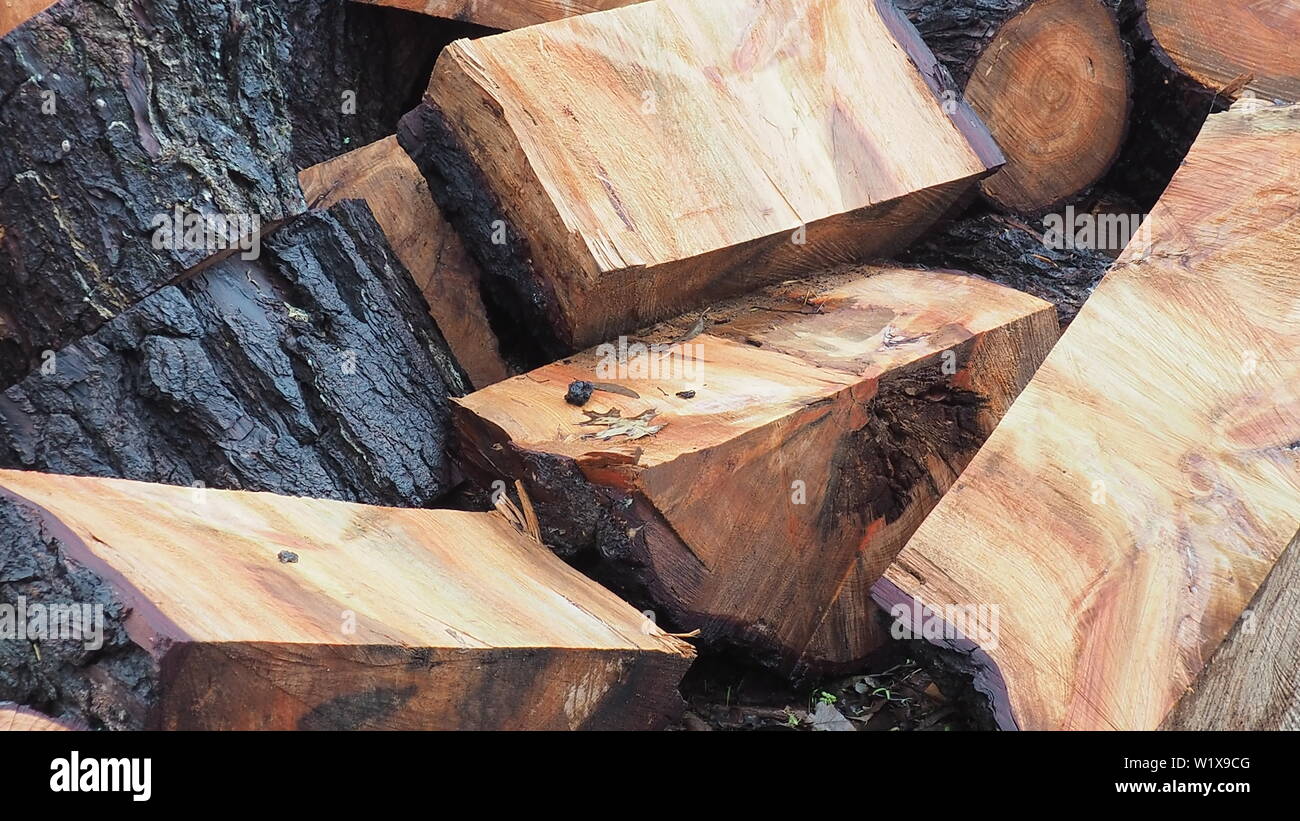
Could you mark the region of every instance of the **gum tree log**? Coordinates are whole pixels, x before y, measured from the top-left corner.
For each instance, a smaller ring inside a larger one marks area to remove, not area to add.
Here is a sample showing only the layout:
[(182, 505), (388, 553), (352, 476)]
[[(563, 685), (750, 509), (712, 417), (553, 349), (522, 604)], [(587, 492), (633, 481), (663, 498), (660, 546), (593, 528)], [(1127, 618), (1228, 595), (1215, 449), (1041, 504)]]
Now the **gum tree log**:
[(389, 137), (299, 173), (304, 196), (315, 207), (327, 207), (344, 198), (364, 199), (383, 230), (390, 246), (413, 278), (429, 306), (430, 312), (456, 359), (474, 387), (482, 388), (509, 377), (510, 369), (502, 357), (480, 295), (480, 270), (467, 253), (462, 242), (430, 198), (426, 182), (394, 137)]
[[(183, 273), (227, 249), (208, 236), (155, 248), (155, 220), (175, 212), (217, 214), (276, 223), (305, 208), (288, 156), (290, 138), (280, 50), (288, 35), (274, 8), (228, 0), (162, 0), (145, 4), (117, 0), (59, 3), (0, 41), (0, 134), (0, 321), (0, 380), (9, 385), (39, 361), (40, 354), (83, 336)], [(247, 220), (229, 226), (236, 240), (252, 233)]]
[(1070, 324), (1114, 260), (1103, 252), (1082, 248), (1055, 248), (1044, 244), (1045, 231), (1021, 219), (993, 213), (978, 213), (940, 226), (913, 245), (904, 257), (905, 262), (967, 271), (1041, 298), (1055, 305), (1063, 329)]
[(440, 56), (422, 106), (404, 117), (398, 138), (429, 180), (431, 190), (521, 324), (551, 331), (539, 344), (548, 353), (564, 354), (713, 301), (844, 262), (900, 250), (1002, 160), (991, 138), (964, 104), (945, 105), (939, 70), (919, 37), (887, 0), (826, 0), (812, 14), (797, 0), (726, 0), (705, 4), (685, 0), (663, 0), (450, 45)]
[(1300, 632), (1293, 628), (1300, 618), (1300, 535), (1288, 547), (1237, 624), (1206, 667), (1193, 689), (1185, 695), (1162, 725), (1162, 729), (1175, 730), (1252, 731), (1300, 729)]
[(290, 35), (290, 48), (282, 68), (292, 125), (293, 162), (296, 169), (307, 168), (394, 133), (400, 117), (418, 103), (439, 50), (455, 38), (475, 33), (474, 27), (437, 20), (418, 14), (339, 0), (276, 0)]
[(494, 513), (392, 509), (234, 491), (197, 490), (114, 480), (0, 471), (0, 517), (7, 537), (0, 546), (0, 600), (27, 610), (81, 602), (102, 605), (102, 648), (89, 650), (82, 631), (0, 643), (0, 696), (99, 728), (208, 730), (367, 729), (651, 729), (667, 723), (681, 703), (675, 688), (694, 654), (686, 644), (661, 632), (641, 614), (571, 568)]
[(980, 184), (984, 197), (1001, 210), (1024, 215), (1038, 215), (1080, 197), (1105, 175), (1117, 158), (1127, 131), (1132, 92), (1127, 50), (1115, 11), (1100, 0), (896, 0), (961, 88), (963, 96), (988, 127), (1006, 157), (1005, 166)]
[(455, 368), (421, 297), (362, 202), (350, 201), (300, 217), (266, 240), (260, 260), (230, 259), (179, 285), (169, 286), (45, 362), (45, 366), (0, 396), (0, 465), (34, 470), (284, 493), (401, 506), (429, 505), (447, 488), (447, 394)]
[(4, 702), (0, 702), (0, 732), (64, 731), (83, 730), (88, 728), (72, 722), (62, 721), (18, 705)]
[(378, 5), (467, 22), (498, 29), (514, 29), (571, 16), (612, 9), (642, 1), (640, 0), (358, 0), (362, 3)]
[[(1300, 359), (1300, 286), (1290, 262), (1300, 255), (1300, 106), (1252, 111), (1249, 107), (1213, 116), (1152, 216), (1152, 246), (1135, 242), (1117, 262), (987, 443), (895, 561), (875, 592), (886, 607), (919, 602), (961, 632), (931, 630), (980, 693), (998, 726), (1031, 729), (1155, 729), (1191, 685), (1300, 528)], [(948, 616), (996, 606), (956, 625)]]
[(50, 7), (57, 0), (0, 0), (0, 37), (5, 36), (28, 20)]
[[(549, 546), (682, 630), (701, 629), (704, 642), (740, 646), (771, 667), (796, 676), (858, 661), (880, 643), (867, 589), (975, 452), (1058, 336), (1054, 311), (1043, 301), (965, 274), (861, 268), (768, 289), (710, 310), (708, 332), (672, 345), (699, 329), (692, 316), (654, 327), (630, 342), (596, 348), (457, 400), (453, 414), (467, 473), (482, 483), (523, 480)], [(640, 437), (592, 438), (610, 428), (584, 425), (586, 413), (631, 420), (650, 410)], [(566, 391), (575, 379), (616, 386), (623, 392), (598, 391), (582, 410), (566, 402)], [(664, 344), (658, 353), (627, 347), (633, 344)]]

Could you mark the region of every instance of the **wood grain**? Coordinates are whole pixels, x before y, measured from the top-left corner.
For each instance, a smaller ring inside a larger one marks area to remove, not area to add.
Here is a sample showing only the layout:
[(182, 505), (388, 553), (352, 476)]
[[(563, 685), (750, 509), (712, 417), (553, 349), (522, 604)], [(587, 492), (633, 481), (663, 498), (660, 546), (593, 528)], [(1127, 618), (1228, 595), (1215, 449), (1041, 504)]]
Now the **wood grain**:
[[(1058, 335), (1054, 310), (1044, 301), (962, 274), (896, 268), (855, 268), (738, 299), (708, 312), (707, 330), (683, 342), (671, 343), (703, 329), (693, 315), (649, 329), (624, 343), (660, 344), (658, 374), (632, 349), (625, 357), (612, 344), (582, 353), (458, 400), (455, 418), (466, 470), (484, 482), (522, 478), (543, 525), (543, 539), (568, 559), (596, 565), (598, 574), (684, 630), (702, 629), (704, 640), (732, 644), (756, 651), (758, 658), (788, 674), (851, 664), (879, 645), (868, 589), (998, 421)], [(614, 384), (639, 396), (598, 391), (583, 410), (601, 413), (616, 409), (626, 419), (654, 409), (657, 434), (631, 439), (592, 440), (583, 412), (565, 402), (566, 389), (575, 379)]]
[(0, 702), (0, 732), (63, 731), (80, 730), (87, 729), (74, 723), (62, 721), (35, 711), (12, 703)]
[(494, 514), (381, 508), (268, 494), (181, 488), (124, 481), (0, 471), (0, 494), (34, 515), (69, 564), (91, 569), (112, 588), (122, 605), (129, 638), (155, 661), (154, 698), (142, 725), (173, 729), (551, 729), (655, 727), (671, 718), (676, 684), (693, 655), (688, 645), (667, 636), (612, 594), (576, 572)]
[(423, 176), (392, 136), (301, 171), (299, 177), (305, 199), (316, 208), (327, 208), (343, 198), (365, 199), (395, 253), (410, 273), (429, 305), (430, 312), (451, 349), (453, 355), (476, 389), (508, 378), (511, 370), (503, 359), (480, 295), (480, 273), (461, 241), (431, 199)]
[(1292, 0), (1257, 0), (1253, 2), (1224, 3), (1219, 0), (1145, 0), (1146, 14), (1145, 23), (1154, 41), (1172, 65), (1207, 89), (1234, 98), (1245, 88), (1266, 99), (1300, 103), (1300, 51), (1295, 47), (1300, 31), (1300, 4)]
[(944, 97), (936, 63), (914, 30), (886, 0), (719, 0), (705, 5), (687, 0), (662, 0), (450, 45), (439, 58), (423, 106), (405, 117), (398, 135), (487, 272), (514, 284), (521, 315), (552, 329), (553, 351), (568, 352), (753, 288), (899, 249), (1002, 161), (989, 135), (965, 105)]
[(501, 29), (514, 29), (571, 16), (607, 10), (635, 3), (643, 0), (358, 0), (362, 2), (391, 7)]
[(969, 672), (1002, 725), (1033, 729), (1154, 729), (1193, 682), (1300, 528), (1300, 358), (1300, 285), (1291, 263), (1300, 253), (1300, 107), (1256, 109), (1246, 106), (1212, 117), (1150, 219), (1152, 236), (1131, 243), (991, 438), (887, 572), (876, 593), (884, 604), (917, 600), (933, 610), (995, 605), (997, 616), (974, 620), (970, 631), (993, 635), (977, 653), (966, 647)]
[(0, 37), (8, 34), (27, 20), (53, 5), (58, 0), (0, 0)]

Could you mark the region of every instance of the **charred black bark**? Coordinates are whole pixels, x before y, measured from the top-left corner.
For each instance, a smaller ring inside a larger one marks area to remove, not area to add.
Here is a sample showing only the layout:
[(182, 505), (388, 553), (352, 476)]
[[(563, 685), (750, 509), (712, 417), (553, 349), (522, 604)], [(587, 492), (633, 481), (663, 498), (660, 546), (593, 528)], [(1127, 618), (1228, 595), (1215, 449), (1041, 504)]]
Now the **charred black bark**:
[(988, 46), (1004, 23), (1024, 9), (1033, 0), (894, 0), (895, 5), (907, 16), (943, 66), (948, 70), (959, 88), (964, 88), (976, 61)]
[(393, 134), (402, 115), (418, 104), (440, 50), (456, 38), (479, 35), (489, 29), (396, 9), (341, 0), (275, 0), (286, 19), (291, 42), (284, 80), (289, 97), (294, 165), (300, 170)]
[(1044, 232), (1020, 220), (990, 213), (978, 213), (939, 227), (914, 245), (904, 260), (915, 264), (966, 271), (1036, 296), (1054, 304), (1063, 327), (1071, 322), (1114, 260), (1100, 251), (1081, 248), (1053, 248), (1044, 243)]
[(28, 371), (43, 350), (56, 348), (89, 332), (215, 253), (213, 246), (179, 243), (155, 248), (155, 219), (179, 208), (186, 213), (254, 215), (269, 223), (300, 213), (305, 208), (289, 158), (290, 132), (286, 92), (279, 80), (285, 66), (287, 35), (283, 21), (272, 6), (238, 0), (89, 0), (59, 3), (0, 40), (0, 275), (0, 384), (11, 384)]
[(177, 286), (166, 287), (84, 339), (69, 346), (0, 397), (0, 464), (9, 467), (177, 484), (264, 491), (394, 506), (425, 506), (448, 489), (447, 396), (466, 387), (411, 278), (392, 253), (364, 202), (347, 200), (328, 210), (301, 216), (266, 240), (260, 260), (231, 258)]

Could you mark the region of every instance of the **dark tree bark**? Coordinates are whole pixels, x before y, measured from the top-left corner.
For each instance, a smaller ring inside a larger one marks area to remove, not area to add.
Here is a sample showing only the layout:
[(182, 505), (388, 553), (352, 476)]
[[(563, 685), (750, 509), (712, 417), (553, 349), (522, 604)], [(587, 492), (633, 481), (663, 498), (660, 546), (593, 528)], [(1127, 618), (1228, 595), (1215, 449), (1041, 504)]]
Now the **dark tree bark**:
[(409, 275), (391, 251), (367, 207), (359, 201), (345, 201), (326, 211), (305, 214), (266, 239), (261, 260), (231, 258), (177, 286), (168, 286), (62, 352), (0, 397), (0, 465), (44, 471), (262, 491), (399, 506), (425, 506), (447, 490), (447, 391), (464, 392), (465, 384)]
[(926, 236), (909, 250), (905, 261), (933, 267), (964, 270), (1031, 294), (1055, 304), (1063, 328), (1071, 322), (1113, 262), (1111, 257), (1100, 251), (1079, 248), (1061, 249), (1050, 247), (1043, 242), (1044, 231), (1020, 220), (991, 213), (977, 213), (942, 226)]
[(341, 0), (275, 0), (284, 15), (291, 38), (290, 57), (284, 79), (292, 122), (293, 164), (300, 170), (395, 133), (400, 117), (418, 104), (440, 50), (454, 39), (485, 33), (488, 29), (401, 10)]
[(116, 0), (62, 2), (29, 21), (0, 42), (0, 330), (0, 384), (11, 384), (28, 371), (43, 350), (56, 348), (89, 332), (214, 254), (212, 246), (155, 248), (154, 220), (178, 207), (188, 213), (258, 215), (265, 224), (298, 214), (305, 208), (289, 158), (290, 130), (286, 92), (280, 79), (288, 59), (288, 36), (275, 7), (235, 0), (158, 0), (149, 4)]

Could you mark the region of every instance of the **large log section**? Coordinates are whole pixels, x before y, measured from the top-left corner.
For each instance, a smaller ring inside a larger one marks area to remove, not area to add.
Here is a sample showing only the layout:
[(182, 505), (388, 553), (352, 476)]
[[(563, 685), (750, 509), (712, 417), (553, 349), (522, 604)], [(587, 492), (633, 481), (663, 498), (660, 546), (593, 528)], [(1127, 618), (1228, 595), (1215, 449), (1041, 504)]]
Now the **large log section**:
[[(1157, 727), (1224, 638), (1300, 527), (1300, 289), (1293, 262), (1300, 254), (1300, 106), (1253, 110), (1246, 106), (1212, 118), (1152, 215), (1153, 245), (1133, 242), (1099, 287), (993, 436), (889, 569), (876, 592), (883, 605), (919, 601), (939, 613), (962, 615), (972, 606), (998, 607), (965, 624), (967, 640), (946, 657), (973, 679), (1000, 727), (1149, 729)], [(968, 640), (986, 630), (997, 642), (975, 649)]]
[(896, 252), (1002, 161), (991, 137), (966, 106), (945, 97), (936, 62), (910, 24), (885, 0), (831, 0), (810, 6), (798, 0), (661, 0), (450, 45), (439, 58), (423, 104), (404, 118), (398, 137), (430, 181), (431, 190), (488, 274), (499, 281), (521, 319), (553, 332), (544, 349), (566, 353), (714, 300), (863, 257)]
[(426, 180), (392, 136), (300, 172), (299, 177), (304, 195), (313, 207), (326, 208), (344, 198), (364, 198), (382, 228), (394, 253), (398, 256), (425, 297), (431, 313), (457, 361), (475, 387), (482, 388), (508, 377), (511, 370), (502, 357), (480, 295), (481, 273), (429, 195)]
[(358, 0), (362, 3), (385, 6), (450, 19), (458, 20), (498, 29), (515, 29), (576, 15), (611, 9), (643, 1), (639, 0)]
[(634, 609), (569, 567), (494, 513), (389, 509), (237, 491), (197, 490), (124, 481), (0, 471), (0, 521), (7, 536), (0, 545), (0, 599), (17, 606), (93, 603), (103, 605), (103, 647), (91, 650), (77, 638), (0, 642), (0, 697), (112, 729), (648, 729), (667, 723), (680, 702), (675, 686), (694, 655), (686, 644), (666, 635)]
[[(879, 642), (868, 588), (978, 448), (1058, 336), (1054, 310), (1043, 301), (965, 274), (893, 269), (853, 269), (807, 282), (776, 286), (709, 311), (708, 332), (671, 345), (699, 330), (692, 316), (653, 328), (629, 344), (663, 343), (659, 353), (603, 346), (459, 399), (453, 413), (467, 470), (482, 482), (521, 478), (536, 508), (547, 544), (681, 629), (701, 629), (705, 641), (741, 644), (770, 666), (793, 674), (858, 661)], [(586, 411), (631, 420), (652, 409), (659, 415), (643, 421), (643, 438), (593, 439), (610, 428), (584, 425)], [(566, 390), (574, 379), (611, 383), (640, 396), (599, 390), (581, 411), (566, 402)]]

